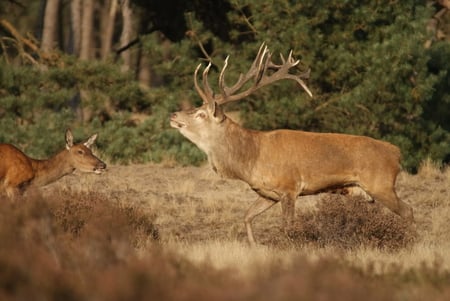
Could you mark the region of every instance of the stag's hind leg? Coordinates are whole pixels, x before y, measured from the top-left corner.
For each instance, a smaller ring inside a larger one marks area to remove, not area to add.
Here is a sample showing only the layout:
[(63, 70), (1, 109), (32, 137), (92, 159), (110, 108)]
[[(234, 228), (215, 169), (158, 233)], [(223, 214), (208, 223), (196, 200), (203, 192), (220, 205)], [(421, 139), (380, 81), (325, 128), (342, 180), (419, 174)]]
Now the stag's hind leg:
[(281, 200), (281, 204), (283, 217), (283, 228), (286, 234), (290, 233), (288, 232), (292, 230), (295, 216), (295, 203), (296, 199), (294, 198), (293, 198), (286, 197)]
[(412, 221), (414, 220), (412, 208), (407, 204), (398, 198), (394, 190), (386, 189), (383, 191), (372, 192), (371, 194), (375, 200), (380, 202), (394, 212), (407, 220)]
[(391, 178), (387, 177), (382, 178), (372, 179), (369, 183), (369, 185), (364, 185), (367, 193), (376, 201), (378, 201), (395, 213), (409, 221), (414, 221), (413, 213), (413, 209), (407, 204), (401, 200), (400, 200), (395, 191), (395, 183), (396, 177)]

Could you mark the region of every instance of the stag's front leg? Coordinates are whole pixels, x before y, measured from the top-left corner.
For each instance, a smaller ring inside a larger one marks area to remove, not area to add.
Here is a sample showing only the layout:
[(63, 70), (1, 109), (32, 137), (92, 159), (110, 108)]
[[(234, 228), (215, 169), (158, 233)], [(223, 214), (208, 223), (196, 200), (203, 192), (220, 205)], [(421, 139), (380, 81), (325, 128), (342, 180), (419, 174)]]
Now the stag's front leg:
[(256, 242), (254, 238), (253, 232), (251, 224), (252, 220), (258, 215), (262, 213), (277, 203), (276, 202), (272, 200), (262, 197), (258, 197), (258, 198), (251, 206), (248, 210), (245, 216), (244, 220), (247, 232), (248, 239), (251, 246), (255, 246)]

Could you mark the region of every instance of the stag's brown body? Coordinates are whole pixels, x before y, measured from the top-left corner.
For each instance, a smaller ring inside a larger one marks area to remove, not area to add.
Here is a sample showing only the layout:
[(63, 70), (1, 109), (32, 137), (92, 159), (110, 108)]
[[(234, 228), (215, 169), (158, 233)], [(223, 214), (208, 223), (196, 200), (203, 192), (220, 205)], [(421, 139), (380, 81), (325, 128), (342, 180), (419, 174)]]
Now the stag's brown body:
[(47, 160), (37, 160), (29, 157), (13, 145), (9, 144), (0, 144), (0, 190), (5, 191), (10, 198), (14, 198), (24, 193), (30, 187), (37, 187), (44, 186), (55, 181), (77, 169), (84, 172), (89, 172), (100, 173), (105, 170), (106, 164), (95, 156), (90, 149), (96, 138), (96, 135), (91, 136), (85, 143), (73, 144), (73, 136), (69, 129), (66, 133), (66, 148)]
[[(349, 185), (359, 186), (375, 200), (380, 202), (397, 214), (409, 220), (413, 219), (412, 209), (398, 198), (394, 189), (396, 178), (400, 170), (400, 152), (397, 147), (389, 143), (363, 136), (328, 133), (316, 133), (290, 130), (258, 131), (243, 128), (225, 115), (220, 105), (232, 97), (226, 94), (230, 91), (234, 92), (242, 86), (240, 82), (231, 88), (225, 87), (223, 82), (219, 84), (224, 94), (218, 98), (212, 94), (206, 79), (208, 67), (203, 74), (205, 91), (201, 91), (196, 81), (196, 89), (205, 102), (202, 106), (193, 110), (173, 113), (171, 117), (171, 125), (193, 142), (207, 154), (210, 165), (220, 175), (245, 181), (260, 196), (249, 209), (245, 217), (245, 221), (249, 242), (255, 244), (251, 223), (254, 217), (268, 209), (276, 203), (281, 201), (285, 227), (289, 226), (294, 217), (295, 202), (298, 196), (312, 194)], [(284, 78), (294, 79), (290, 75), (275, 73), (276, 80), (259, 75), (262, 71), (266, 72), (268, 66), (275, 66), (278, 71), (290, 63), (283, 73), (297, 63), (289, 56), (288, 62), (281, 66), (273, 65), (265, 60), (261, 49), (252, 67), (257, 69), (240, 78), (242, 82), (253, 75), (261, 76), (250, 89), (255, 90), (260, 87), (258, 83), (266, 80), (266, 84)], [(267, 67), (259, 67), (257, 61), (262, 61)], [(222, 81), (226, 64), (220, 75)], [(242, 96), (248, 95), (247, 91)]]
[(400, 153), (398, 148), (389, 143), (362, 136), (355, 136), (340, 134), (316, 133), (288, 130), (279, 130), (264, 132), (246, 130), (227, 118), (224, 122), (223, 136), (218, 134), (218, 141), (210, 141), (210, 150), (209, 155), (211, 164), (218, 173), (230, 178), (237, 178), (246, 182), (256, 191), (266, 197), (278, 200), (286, 194), (290, 197), (296, 197), (302, 194), (313, 194), (326, 189), (354, 184), (357, 184), (372, 195), (378, 195), (378, 187), (392, 186), (399, 171), (399, 165)]

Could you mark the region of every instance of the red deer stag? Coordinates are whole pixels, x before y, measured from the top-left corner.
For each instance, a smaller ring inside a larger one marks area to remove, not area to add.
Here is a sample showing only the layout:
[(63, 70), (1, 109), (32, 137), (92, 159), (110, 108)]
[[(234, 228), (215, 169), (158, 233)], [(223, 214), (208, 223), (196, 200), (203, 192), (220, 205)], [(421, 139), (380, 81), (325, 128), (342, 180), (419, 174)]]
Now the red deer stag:
[(78, 144), (73, 144), (73, 136), (71, 131), (67, 130), (65, 134), (66, 148), (47, 160), (38, 160), (30, 158), (14, 146), (9, 144), (0, 144), (0, 191), (4, 190), (9, 198), (13, 199), (22, 194), (31, 187), (37, 187), (44, 186), (57, 180), (64, 176), (73, 172), (77, 169), (83, 172), (92, 172), (98, 174), (102, 173), (106, 168), (106, 164), (96, 157), (92, 152), (90, 148), (97, 138), (97, 134), (90, 137), (86, 142)]
[[(395, 213), (408, 220), (413, 220), (412, 208), (397, 197), (394, 187), (399, 170), (400, 150), (395, 146), (386, 142), (363, 136), (329, 133), (318, 133), (290, 130), (257, 131), (243, 128), (225, 115), (221, 105), (242, 99), (262, 87), (283, 79), (290, 79), (299, 83), (308, 94), (312, 95), (303, 80), (309, 77), (309, 70), (295, 73), (289, 72), (299, 65), (299, 60), (294, 59), (291, 52), (286, 60), (281, 55), (282, 65), (272, 63), (270, 52), (263, 43), (249, 71), (244, 75), (242, 74), (233, 86), (226, 86), (224, 77), (228, 62), (228, 56), (219, 75), (219, 94), (214, 94), (208, 82), (208, 74), (211, 64), (204, 69), (202, 76), (203, 90), (197, 80), (200, 64), (194, 72), (195, 88), (203, 101), (203, 105), (192, 110), (176, 112), (171, 115), (170, 124), (207, 154), (209, 162), (213, 170), (222, 176), (245, 181), (259, 196), (245, 214), (245, 224), (250, 244), (255, 244), (251, 223), (254, 218), (280, 201), (281, 205), (285, 229), (290, 226), (294, 217), (295, 203), (297, 196), (315, 194), (329, 189), (357, 185), (375, 200), (380, 202)], [(250, 84), (242, 91), (245, 84)]]

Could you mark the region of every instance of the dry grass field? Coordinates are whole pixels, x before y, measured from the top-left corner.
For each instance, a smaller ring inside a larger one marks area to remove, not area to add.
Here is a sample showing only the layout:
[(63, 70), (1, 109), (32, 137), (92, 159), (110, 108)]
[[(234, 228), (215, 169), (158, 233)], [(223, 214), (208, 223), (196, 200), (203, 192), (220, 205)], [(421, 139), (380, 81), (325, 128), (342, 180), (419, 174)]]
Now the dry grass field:
[(2, 199), (0, 206), (0, 300), (362, 300), (450, 300), (450, 169), (439, 169), (429, 162), (425, 162), (417, 175), (401, 174), (396, 185), (399, 196), (414, 207), (416, 224), (412, 227), (376, 203), (370, 203), (361, 198), (327, 194), (297, 199), (297, 225), (286, 234), (281, 229), (281, 207), (277, 205), (255, 219), (254, 228), (259, 245), (252, 249), (247, 243), (242, 217), (256, 196), (244, 183), (220, 178), (207, 167), (184, 167), (165, 165), (142, 165), (110, 166), (108, 172), (102, 175), (71, 175), (42, 189), (41, 195), (29, 195), (18, 204)]

